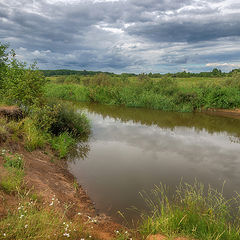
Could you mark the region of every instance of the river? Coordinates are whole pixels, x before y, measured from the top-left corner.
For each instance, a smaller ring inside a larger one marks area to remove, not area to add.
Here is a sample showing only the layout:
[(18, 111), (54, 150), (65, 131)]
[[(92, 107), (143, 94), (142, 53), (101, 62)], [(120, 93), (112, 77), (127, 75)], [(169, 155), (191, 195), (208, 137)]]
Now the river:
[(232, 197), (235, 191), (240, 192), (240, 120), (232, 118), (201, 113), (178, 113), (136, 108), (130, 108), (83, 103), (79, 103), (74, 106), (86, 113), (91, 122), (92, 128), (92, 135), (84, 142), (79, 142), (75, 153), (69, 157), (68, 166), (70, 171), (87, 192), (90, 197), (95, 203), (98, 210), (112, 216), (116, 221), (121, 221), (118, 211), (124, 213), (127, 218), (136, 218), (136, 212), (127, 209), (133, 206), (139, 209), (145, 209), (145, 205), (139, 193), (144, 190), (148, 191), (160, 183), (166, 184), (172, 194), (181, 181), (191, 183), (196, 179), (205, 184), (221, 190), (224, 182), (224, 196)]

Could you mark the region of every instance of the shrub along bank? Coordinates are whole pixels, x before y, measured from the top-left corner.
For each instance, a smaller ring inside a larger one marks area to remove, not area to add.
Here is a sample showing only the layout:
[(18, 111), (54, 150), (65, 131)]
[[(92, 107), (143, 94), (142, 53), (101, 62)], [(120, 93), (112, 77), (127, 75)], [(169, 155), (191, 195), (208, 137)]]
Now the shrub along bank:
[(119, 77), (107, 75), (102, 73), (94, 76), (82, 77), (74, 75), (50, 78), (50, 83), (47, 84), (44, 91), (47, 97), (76, 101), (83, 101), (114, 105), (123, 105), (129, 107), (143, 107), (168, 111), (179, 111), (184, 112), (201, 111), (201, 109), (215, 108), (232, 109), (240, 107), (240, 74), (237, 72), (230, 77), (204, 80), (205, 79), (198, 80), (190, 78), (184, 80), (167, 77), (156, 79), (150, 78), (146, 75), (140, 75), (137, 77)]
[[(35, 64), (28, 67), (25, 63), (18, 61), (13, 50), (8, 51), (8, 46), (0, 43), (0, 58), (1, 62), (0, 69), (0, 93), (1, 105), (18, 105), (22, 112), (22, 119), (8, 123), (2, 124), (1, 129), (2, 140), (5, 139), (4, 134), (8, 134), (6, 129), (13, 128), (16, 130), (16, 135), (24, 137), (25, 147), (31, 151), (49, 144), (58, 151), (60, 157), (65, 157), (68, 152), (75, 142), (75, 139), (88, 134), (90, 130), (90, 128), (88, 120), (84, 114), (75, 112), (72, 108), (70, 104), (64, 104), (56, 102), (48, 102), (44, 95), (44, 87), (47, 82), (46, 79), (40, 71), (38, 71)], [(3, 118), (1, 121), (5, 121)]]

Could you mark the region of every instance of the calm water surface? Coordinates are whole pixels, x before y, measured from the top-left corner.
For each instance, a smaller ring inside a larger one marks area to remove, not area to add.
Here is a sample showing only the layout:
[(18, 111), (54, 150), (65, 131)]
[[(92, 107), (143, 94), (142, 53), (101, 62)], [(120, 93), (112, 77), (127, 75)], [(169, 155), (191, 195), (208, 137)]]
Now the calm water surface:
[(151, 190), (155, 184), (163, 183), (168, 185), (172, 193), (181, 180), (191, 183), (196, 179), (205, 184), (221, 189), (223, 182), (227, 181), (223, 190), (226, 197), (231, 197), (235, 191), (240, 192), (240, 120), (224, 117), (202, 114), (164, 112), (155, 110), (128, 108), (80, 103), (76, 107), (85, 111), (92, 124), (92, 134), (88, 141), (78, 144), (77, 153), (71, 157), (68, 165), (70, 170), (77, 178), (92, 200), (96, 203), (96, 207), (101, 212), (105, 212), (117, 220), (119, 210), (134, 219), (135, 213), (126, 209), (133, 206), (144, 210), (144, 203), (139, 194), (140, 190)]

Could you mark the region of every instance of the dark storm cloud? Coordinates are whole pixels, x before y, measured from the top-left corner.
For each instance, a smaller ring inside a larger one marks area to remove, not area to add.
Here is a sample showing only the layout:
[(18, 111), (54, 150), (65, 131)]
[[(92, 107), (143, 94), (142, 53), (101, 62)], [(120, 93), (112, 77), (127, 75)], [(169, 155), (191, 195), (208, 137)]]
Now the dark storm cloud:
[(160, 42), (160, 41), (167, 42), (192, 42), (205, 41), (212, 40), (224, 37), (236, 36), (240, 36), (240, 23), (239, 14), (237, 14), (230, 19), (226, 20), (218, 19), (220, 20), (212, 19), (211, 18), (211, 22), (195, 22), (187, 20), (183, 22), (169, 21), (171, 22), (162, 22), (158, 24), (150, 23), (144, 25), (140, 25), (131, 27), (127, 30), (129, 34), (139, 35), (139, 37), (143, 37), (153, 41)]
[(239, 17), (240, 5), (232, 0), (212, 0), (208, 1), (200, 0), (147, 0), (106, 1), (80, 0), (61, 1), (47, 0), (10, 0), (12, 1), (2, 0), (0, 4), (0, 40), (9, 42), (23, 60), (37, 59), (41, 68), (49, 68), (64, 67), (78, 69), (82, 68), (118, 71), (118, 72), (132, 70), (138, 72), (152, 70), (158, 71), (164, 66), (175, 65), (177, 71), (188, 64), (201, 64), (205, 67), (206, 61), (239, 61), (239, 53), (238, 48), (240, 32), (240, 22)]

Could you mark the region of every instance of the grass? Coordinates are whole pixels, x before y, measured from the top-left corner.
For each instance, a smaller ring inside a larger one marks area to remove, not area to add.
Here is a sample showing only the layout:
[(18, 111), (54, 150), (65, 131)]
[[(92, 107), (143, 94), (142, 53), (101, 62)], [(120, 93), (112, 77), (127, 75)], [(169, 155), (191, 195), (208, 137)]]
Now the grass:
[(7, 193), (14, 193), (18, 191), (21, 187), (23, 183), (24, 171), (20, 169), (8, 168), (8, 174), (2, 177), (1, 181), (0, 182), (0, 186), (3, 191)]
[(0, 117), (0, 143), (8, 141), (9, 143), (21, 141), (29, 152), (37, 149), (44, 149), (48, 144), (59, 154), (60, 158), (64, 158), (79, 138), (88, 136), (90, 132), (90, 125), (88, 120), (83, 113), (75, 111), (72, 105), (68, 104), (51, 103), (43, 106), (40, 110), (39, 106), (32, 106), (28, 113), (25, 114), (26, 117), (18, 121)]
[(11, 193), (18, 191), (23, 183), (24, 171), (24, 164), (22, 156), (8, 152), (4, 149), (1, 151), (1, 155), (3, 158), (3, 165), (6, 170), (7, 170), (7, 174), (6, 174), (1, 178), (0, 185), (4, 192)]
[(32, 119), (28, 118), (25, 118), (23, 121), (23, 129), (25, 146), (27, 150), (32, 151), (38, 148), (43, 148), (47, 142), (46, 136), (45, 133), (38, 128)]
[(65, 82), (62, 75), (59, 82), (57, 77), (51, 78), (50, 83), (45, 86), (45, 95), (50, 98), (54, 98), (75, 101), (83, 101), (114, 105), (123, 105), (129, 107), (143, 107), (153, 109), (158, 109), (168, 111), (190, 112), (195, 111), (201, 111), (202, 108), (217, 108), (232, 109), (240, 107), (240, 78), (239, 74), (233, 77), (205, 78), (172, 78), (166, 77), (159, 79), (152, 79), (146, 76), (142, 78), (138, 77), (132, 77), (124, 80), (116, 76), (112, 77), (101, 74), (91, 77), (82, 77), (78, 84), (74, 79), (70, 80), (71, 76), (64, 76), (69, 81)]
[(9, 194), (13, 197), (13, 192), (16, 199), (19, 199), (18, 207), (14, 209), (8, 209), (8, 214), (0, 219), (0, 239), (6, 239), (10, 240), (14, 239), (18, 240), (29, 239), (40, 239), (38, 240), (47, 239), (96, 239), (93, 235), (93, 238), (79, 218), (71, 221), (62, 213), (56, 208), (53, 206), (59, 204), (57, 199), (52, 198), (52, 203), (48, 205), (44, 204), (39, 196), (35, 193), (27, 189), (23, 181), (24, 173), (24, 161), (23, 157), (17, 154), (14, 154), (4, 149), (0, 152), (3, 159), (3, 166), (7, 173), (2, 176), (3, 171), (1, 170), (0, 192), (3, 199), (2, 190), (5, 194)]
[(15, 239), (40, 239), (38, 240), (47, 239), (93, 239), (90, 234), (88, 234), (84, 228), (81, 223), (75, 222), (71, 222), (64, 216), (59, 213), (55, 210), (42, 207), (37, 201), (30, 200), (20, 203), (18, 209), (14, 211), (9, 213), (7, 217), (0, 221), (0, 233), (1, 239), (6, 239), (10, 240)]
[(169, 199), (167, 196), (167, 188), (163, 185), (157, 186), (152, 190), (150, 194), (146, 193), (142, 193), (142, 197), (145, 199), (146, 203), (150, 210), (150, 214), (142, 215), (143, 221), (139, 227), (139, 231), (142, 236), (146, 237), (149, 235), (160, 233), (170, 236), (187, 236), (191, 238), (205, 240), (235, 240), (240, 239), (240, 227), (239, 222), (240, 218), (239, 207), (239, 195), (232, 199), (228, 200), (224, 198), (222, 193), (210, 187), (205, 190), (201, 183), (196, 182), (192, 185), (186, 184), (180, 184), (173, 199)]
[(57, 151), (60, 158), (65, 158), (72, 147), (73, 146), (75, 145), (76, 141), (69, 133), (65, 132), (63, 133), (62, 133), (58, 136), (53, 137), (50, 141), (51, 143), (52, 148)]

